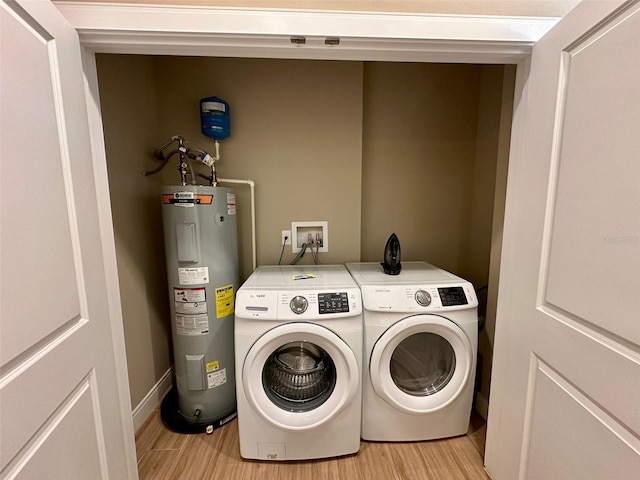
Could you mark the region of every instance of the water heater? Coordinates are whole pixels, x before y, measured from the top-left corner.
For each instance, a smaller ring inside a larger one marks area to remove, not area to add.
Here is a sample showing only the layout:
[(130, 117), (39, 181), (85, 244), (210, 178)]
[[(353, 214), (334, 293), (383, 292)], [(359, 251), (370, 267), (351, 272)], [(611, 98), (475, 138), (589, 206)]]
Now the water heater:
[(162, 191), (162, 211), (169, 292), (178, 410), (186, 424), (206, 426), (208, 432), (234, 418), (236, 410), (234, 354), (234, 299), (238, 286), (237, 234), (235, 192), (229, 188), (188, 184), (164, 187)]

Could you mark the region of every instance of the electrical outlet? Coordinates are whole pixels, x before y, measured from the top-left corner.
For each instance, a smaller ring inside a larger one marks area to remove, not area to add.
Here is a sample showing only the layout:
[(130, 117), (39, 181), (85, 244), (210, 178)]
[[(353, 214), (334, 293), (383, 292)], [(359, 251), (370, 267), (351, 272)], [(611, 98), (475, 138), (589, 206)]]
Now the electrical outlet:
[(281, 239), (281, 245), (290, 245), (292, 244), (292, 240), (291, 231), (289, 230), (282, 230)]
[(315, 221), (311, 222), (292, 222), (291, 239), (292, 237), (292, 252), (295, 253), (300, 252), (304, 243), (306, 243), (309, 247), (313, 246), (314, 250), (318, 247), (318, 252), (328, 252), (328, 222), (324, 221)]

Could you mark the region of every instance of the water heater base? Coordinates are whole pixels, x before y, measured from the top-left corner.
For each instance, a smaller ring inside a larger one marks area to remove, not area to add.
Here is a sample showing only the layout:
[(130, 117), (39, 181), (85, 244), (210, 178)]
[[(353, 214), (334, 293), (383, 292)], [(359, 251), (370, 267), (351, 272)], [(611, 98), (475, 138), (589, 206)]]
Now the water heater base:
[(216, 429), (228, 423), (237, 417), (237, 412), (235, 408), (220, 417), (220, 418), (199, 423), (189, 422), (179, 413), (177, 388), (174, 386), (165, 396), (161, 403), (161, 409), (160, 413), (163, 424), (170, 430), (177, 433), (186, 434), (190, 434), (205, 433), (210, 434)]

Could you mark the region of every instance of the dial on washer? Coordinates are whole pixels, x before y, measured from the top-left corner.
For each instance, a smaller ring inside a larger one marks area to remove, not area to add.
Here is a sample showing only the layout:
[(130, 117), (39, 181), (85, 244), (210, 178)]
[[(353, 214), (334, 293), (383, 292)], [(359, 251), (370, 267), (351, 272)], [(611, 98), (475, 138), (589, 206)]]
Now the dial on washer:
[(295, 296), (290, 302), (290, 307), (293, 312), (297, 314), (301, 314), (305, 312), (308, 306), (308, 302), (306, 298), (302, 296)]
[(422, 306), (426, 306), (430, 305), (432, 299), (429, 293), (423, 290), (419, 290), (415, 293), (414, 297), (417, 303)]

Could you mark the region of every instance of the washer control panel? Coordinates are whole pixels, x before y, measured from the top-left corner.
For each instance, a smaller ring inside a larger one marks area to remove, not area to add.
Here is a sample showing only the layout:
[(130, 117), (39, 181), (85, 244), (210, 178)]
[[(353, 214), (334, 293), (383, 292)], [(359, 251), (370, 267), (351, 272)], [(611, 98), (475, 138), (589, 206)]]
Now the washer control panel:
[(291, 290), (245, 289), (241, 288), (236, 295), (236, 302), (235, 315), (244, 318), (253, 318), (291, 320), (307, 320), (315, 318), (339, 318), (362, 314), (362, 297), (360, 291), (357, 287), (338, 287), (334, 289), (301, 289)]
[(318, 293), (318, 300), (319, 314), (336, 313), (344, 313), (349, 312), (349, 301), (347, 292), (338, 292), (332, 293)]

